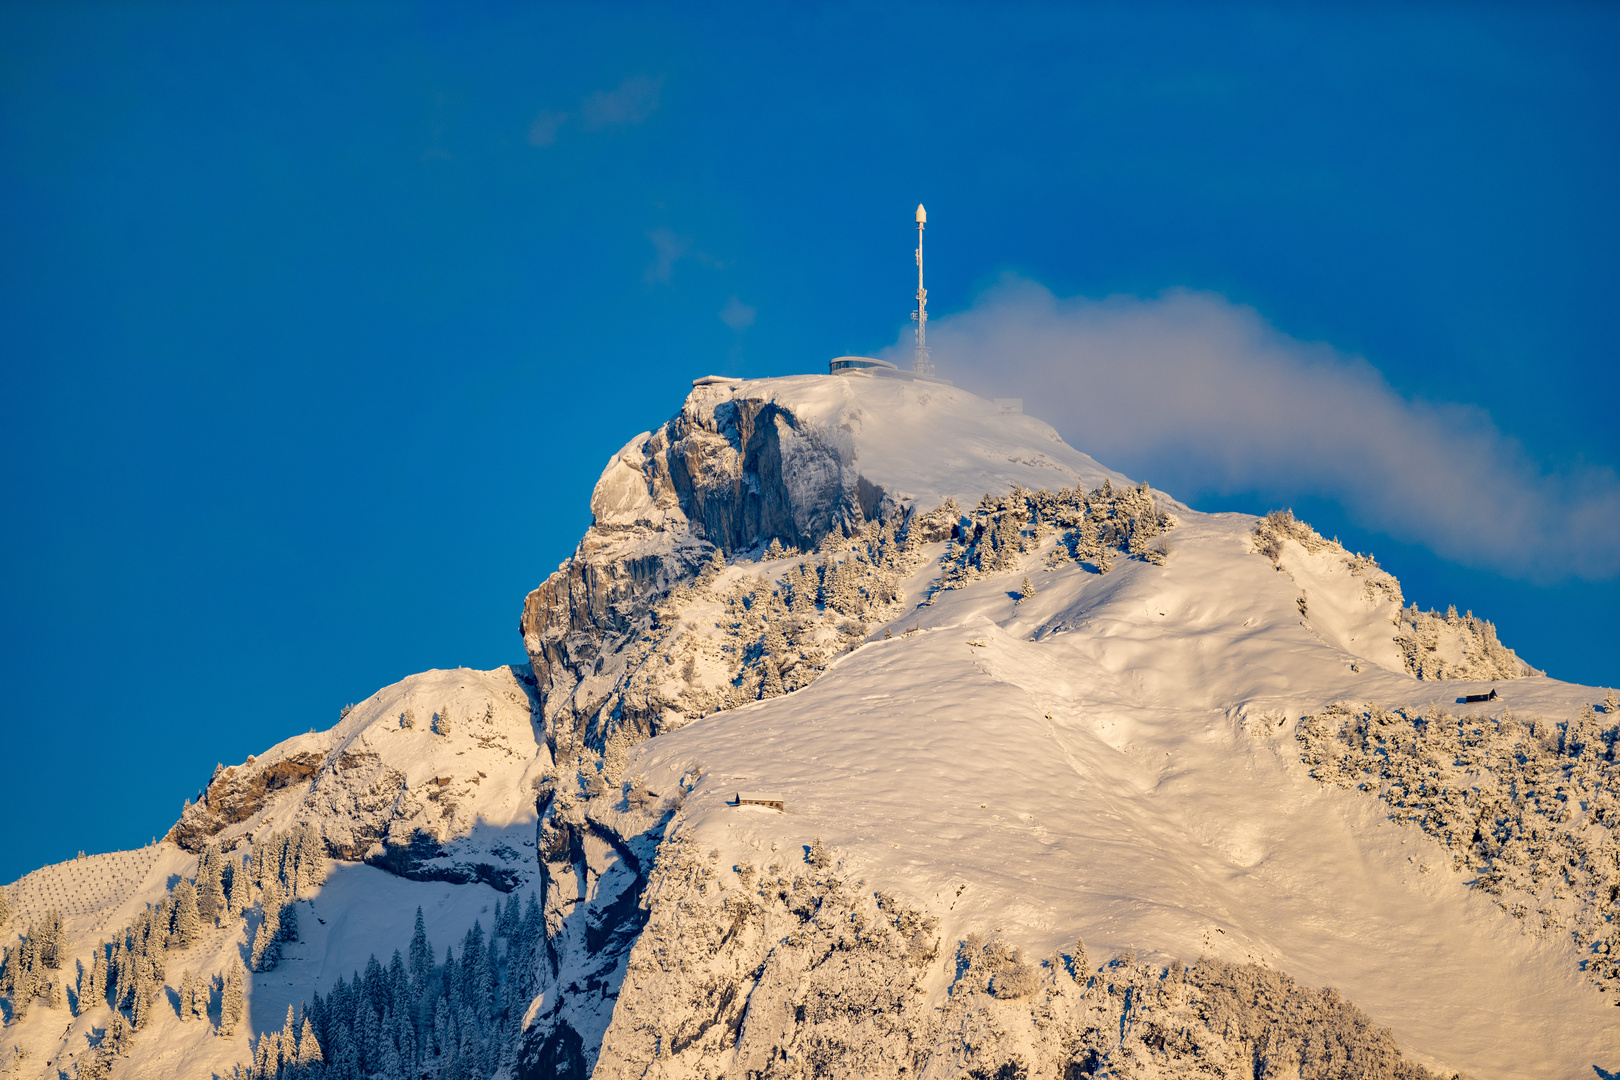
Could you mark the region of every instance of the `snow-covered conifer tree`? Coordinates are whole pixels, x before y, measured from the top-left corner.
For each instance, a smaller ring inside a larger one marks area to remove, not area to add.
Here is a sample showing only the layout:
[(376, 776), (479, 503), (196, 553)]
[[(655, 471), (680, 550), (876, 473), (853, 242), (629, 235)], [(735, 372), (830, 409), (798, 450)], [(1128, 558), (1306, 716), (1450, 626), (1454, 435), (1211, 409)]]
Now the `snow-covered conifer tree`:
[(242, 915), (251, 904), (251, 873), (248, 864), (232, 858), (226, 861), (229, 873), (227, 912), (234, 917)]
[(265, 874), (266, 848), (268, 844), (268, 837), (257, 837), (249, 854), (244, 861), (246, 882), (250, 887), (249, 899), (265, 887)]
[(1071, 962), (1071, 969), (1075, 979), (1083, 985), (1089, 980), (1092, 970), (1085, 944), (1082, 938), (1077, 937)]
[(773, 660), (767, 660), (763, 666), (764, 673), (760, 685), (760, 695), (762, 699), (780, 696), (787, 692), (777, 662)]
[(254, 1080), (273, 1080), (277, 1075), (280, 1037), (278, 1032), (272, 1030), (261, 1035), (255, 1047), (253, 1064), (251, 1074)]
[(273, 835), (271, 861), (269, 869), (271, 876), (276, 878), (280, 885), (284, 898), (292, 892), (293, 881), (295, 877), (298, 831), (289, 831)]
[(315, 1073), (324, 1063), (324, 1057), (309, 1017), (305, 1015), (298, 1041), (296, 1055), (296, 1066), (307, 1075)]
[(199, 975), (193, 984), (193, 996), (190, 1004), (194, 1017), (203, 1021), (207, 1022), (212, 992), (212, 979)]
[(789, 591), (789, 611), (799, 614), (815, 611), (815, 585), (813, 577), (808, 575), (802, 563), (787, 573), (786, 580)]
[(197, 900), (197, 891), (192, 882), (182, 879), (176, 886), (174, 891), (173, 940), (178, 947), (186, 947), (193, 943), (200, 933), (200, 919)]
[(127, 978), (128, 966), (124, 943), (120, 940), (114, 946), (108, 962), (108, 1003), (115, 1010), (120, 1009), (127, 990)]
[(418, 906), (415, 919), (415, 926), (409, 949), (409, 969), (413, 982), (419, 986), (425, 983), (431, 972), (433, 960), (431, 947), (428, 942), (425, 932), (425, 926), (422, 908)]
[(434, 733), (443, 736), (448, 736), (453, 728), (448, 703), (441, 706), (435, 715), (433, 727)]
[[(495, 915), (491, 930), (492, 944), (494, 938), (503, 937), (510, 938), (519, 915), (516, 905), (516, 893), (509, 895), (506, 902), (497, 899)], [(632, 783), (632, 788), (640, 778), (638, 776)]]
[(233, 1035), (243, 1017), (244, 997), (244, 979), (242, 966), (239, 960), (232, 960), (228, 965), (224, 978), (221, 999), (221, 1012), (219, 1034), (226, 1036)]
[(251, 965), (254, 971), (268, 971), (273, 969), (279, 960), (281, 897), (272, 880), (261, 899), (262, 920), (255, 934), (251, 952)]
[(121, 1055), (127, 1053), (129, 1046), (129, 1028), (122, 1012), (114, 1012), (108, 1024), (102, 1042), (102, 1048), (109, 1050), (112, 1055)]
[(305, 886), (306, 890), (318, 889), (327, 881), (328, 871), (326, 845), (320, 827), (313, 822), (305, 822), (300, 842), (300, 865), (304, 867)]
[(152, 1018), (155, 991), (146, 964), (138, 964), (136, 968), (133, 991), (132, 1026), (138, 1030), (145, 1028)]
[(88, 985), (85, 992), (81, 994), (80, 1012), (92, 1005), (105, 1004), (107, 988), (107, 960), (104, 946), (98, 945), (94, 954), (88, 976)]
[(222, 882), (224, 860), (216, 843), (210, 842), (202, 857), (197, 882), (197, 905), (200, 918), (212, 921), (217, 925), (226, 914), (227, 904)]
[(53, 907), (47, 913), (37, 932), (39, 946), (40, 962), (47, 968), (54, 970), (60, 969), (62, 961), (62, 918), (59, 910)]
[(403, 729), (414, 729), (416, 722), (416, 716), (412, 708), (407, 707), (400, 715), (399, 722), (399, 726)]

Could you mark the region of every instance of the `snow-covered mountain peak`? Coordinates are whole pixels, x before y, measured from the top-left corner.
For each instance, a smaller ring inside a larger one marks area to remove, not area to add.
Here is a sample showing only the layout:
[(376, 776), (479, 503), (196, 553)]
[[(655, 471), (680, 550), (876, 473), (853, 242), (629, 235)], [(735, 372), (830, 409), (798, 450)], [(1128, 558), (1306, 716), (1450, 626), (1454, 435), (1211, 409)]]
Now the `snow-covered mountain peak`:
[[(701, 380), (670, 420), (615, 454), (592, 492), (593, 523), (572, 557), (526, 598), (521, 622), (530, 667), (423, 672), (377, 692), (327, 730), (294, 736), (215, 777), (161, 846), (39, 870), (12, 891), (29, 924), (3, 971), (16, 1047), (80, 1077), (225, 1074), (254, 1052), (253, 1078), (284, 1074), (311, 1045), (283, 1022), (287, 1006), (328, 996), (308, 1014), (331, 1080), (370, 1077), (1025, 1077), (1342, 1076), (1429, 1080), (1413, 1062), (1502, 1078), (1616, 1071), (1620, 1032), (1605, 994), (1620, 977), (1616, 696), (1535, 676), (1478, 617), (1407, 609), (1395, 578), (1289, 515), (1202, 514), (1101, 466), (1037, 421), (948, 386), (857, 375)], [(226, 1023), (244, 959), (250, 963), (248, 1036)], [(141, 1027), (129, 1054), (122, 1009)]]
[[(745, 457), (754, 443), (762, 450), (773, 442), (783, 450), (782, 480), (787, 488), (821, 479), (813, 459), (835, 468), (844, 488), (854, 491), (863, 480), (878, 492), (858, 499), (870, 518), (872, 505), (886, 497), (898, 504), (932, 508), (949, 498), (970, 505), (986, 493), (1001, 493), (1019, 485), (1031, 488), (1097, 487), (1106, 479), (1128, 485), (1127, 479), (1066, 444), (1047, 423), (943, 383), (887, 379), (853, 373), (782, 377), (695, 386), (682, 408), (677, 428), (725, 433)], [(811, 485), (803, 495), (822, 496), (823, 489)], [(768, 473), (773, 463), (761, 460)]]

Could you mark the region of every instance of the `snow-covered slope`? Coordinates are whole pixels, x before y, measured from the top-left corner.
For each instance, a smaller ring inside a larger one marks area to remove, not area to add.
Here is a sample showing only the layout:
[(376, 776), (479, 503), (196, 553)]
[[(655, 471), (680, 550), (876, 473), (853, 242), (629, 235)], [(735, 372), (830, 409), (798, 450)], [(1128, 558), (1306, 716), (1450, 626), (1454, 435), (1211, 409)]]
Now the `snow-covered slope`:
[(533, 726), (532, 678), (524, 668), (502, 668), (487, 672), (464, 669), (424, 672), (385, 688), (351, 709), (335, 728), (292, 737), (242, 765), (217, 769), (200, 802), (188, 808), (169, 836), (195, 853), (211, 840), (228, 849), (259, 830), (283, 829), (298, 820), (318, 823), (333, 857), (376, 864), (409, 877), (455, 881), (486, 880), (508, 887), (528, 876), (517, 845), (532, 838), (534, 811), (531, 781), (551, 764)]
[[(938, 915), (947, 944), (971, 932), (994, 933), (1040, 957), (1083, 939), (1094, 957), (1136, 949), (1167, 961), (1208, 955), (1264, 963), (1314, 985), (1335, 985), (1425, 1063), (1482, 1076), (1575, 1076), (1616, 1059), (1620, 1036), (1615, 1010), (1582, 979), (1569, 941), (1531, 935), (1456, 872), (1442, 847), (1413, 826), (1393, 826), (1372, 799), (1315, 782), (1301, 764), (1291, 729), (1301, 715), (1340, 698), (1423, 705), (1487, 686), (1421, 683), (1361, 656), (1394, 665), (1391, 623), (1370, 627), (1359, 609), (1360, 583), (1317, 577), (1303, 618), (1294, 581), (1251, 552), (1252, 517), (1186, 515), (1164, 567), (1132, 561), (1101, 577), (1074, 566), (1043, 572), (1038, 551), (1022, 567), (944, 595), (917, 609), (799, 693), (715, 716), (643, 745), (631, 767), (657, 778), (702, 760), (709, 775), (686, 807), (697, 848), (719, 850), (719, 866), (798, 860), (801, 849), (819, 836), (869, 885)], [(1539, 678), (1503, 689), (1514, 710), (1569, 716), (1594, 699), (1592, 691)], [(728, 805), (739, 788), (775, 793), (787, 801), (786, 815)], [(1026, 572), (1039, 590), (1020, 604), (1011, 594)], [(931, 987), (942, 992), (953, 972), (936, 966)]]
[[(300, 931), (276, 966), (253, 976), (243, 1030), (220, 1037), (217, 986), (208, 1023), (181, 1022), (171, 1001), (113, 1065), (114, 1076), (224, 1076), (292, 1006), (408, 943), (418, 905), (437, 958), (477, 920), (490, 933), (503, 896), (534, 897), (540, 935), (502, 930), (503, 1018), (468, 1021), (485, 1032), (481, 1058), (435, 1014), (462, 976), (413, 977), (415, 1076), (469, 1067), (476, 1076), (1232, 1076), (1418, 1076), (1396, 1056), (1477, 1078), (1606, 1075), (1620, 1068), (1620, 1016), (1586, 972), (1606, 973), (1616, 857), (1614, 719), (1601, 691), (1534, 676), (1479, 620), (1405, 610), (1394, 578), (1288, 518), (1201, 514), (1103, 468), (1036, 422), (949, 387), (846, 374), (696, 386), (678, 415), (614, 455), (591, 498), (595, 521), (573, 557), (525, 600), (522, 631), (533, 667), (425, 672), (377, 692), (329, 730), (300, 735), (217, 775), (157, 848), (42, 871), (17, 884), (8, 942), (60, 903), (68, 962), (44, 977), (69, 991), (60, 1007), (41, 1000), (0, 1039), (0, 1075), (36, 1075), (47, 1061), (68, 1075), (112, 1022), (107, 1004), (74, 1004), (89, 953), (198, 872), (197, 853), (216, 843), (237, 861), (304, 823), (316, 826), (332, 869), (296, 901)], [(1510, 813), (1537, 792), (1477, 775), (1396, 726), (1423, 778), (1413, 787), (1343, 786), (1301, 757), (1329, 704), (1428, 713), (1494, 687), (1500, 698), (1476, 707), (1501, 748), (1534, 738), (1539, 784), (1568, 779), (1541, 818)], [(250, 954), (276, 892), (268, 883), (247, 912), (168, 954), (168, 972), (216, 972)], [(1479, 886), (1497, 850), (1531, 854), (1511, 893)], [(1465, 789), (1440, 824), (1409, 809), (1447, 783)], [(1576, 877), (1541, 874), (1538, 851), (1585, 859)], [(1532, 819), (1562, 832), (1558, 848), (1513, 831)], [(1513, 835), (1460, 856), (1471, 826)], [(786, 810), (734, 805), (739, 790), (781, 798)], [(330, 1056), (344, 1039), (323, 1013), (319, 1033)]]

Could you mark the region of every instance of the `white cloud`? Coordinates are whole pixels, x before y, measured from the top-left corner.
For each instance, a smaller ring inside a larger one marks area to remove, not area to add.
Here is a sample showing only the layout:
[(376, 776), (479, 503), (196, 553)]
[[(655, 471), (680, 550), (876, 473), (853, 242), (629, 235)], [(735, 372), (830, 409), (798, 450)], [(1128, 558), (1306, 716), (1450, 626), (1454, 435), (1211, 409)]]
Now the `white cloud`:
[(644, 281), (648, 283), (667, 283), (671, 279), (673, 264), (690, 253), (692, 245), (690, 238), (680, 236), (666, 227), (661, 227), (645, 234), (655, 247), (654, 261), (644, 270)]
[(527, 141), (532, 145), (538, 147), (546, 147), (554, 144), (559, 130), (569, 118), (568, 113), (541, 110), (532, 121), (527, 135)]
[(733, 295), (728, 300), (725, 305), (719, 313), (719, 319), (735, 331), (741, 332), (754, 324), (757, 311), (755, 307), (742, 303), (739, 298)]
[(964, 313), (931, 320), (930, 344), (943, 373), (976, 390), (1022, 395), (1030, 410), (1053, 423), (1073, 444), (1106, 462), (1128, 459), (1149, 481), (1183, 496), (1252, 490), (1333, 497), (1364, 524), (1459, 562), (1533, 580), (1608, 579), (1620, 574), (1620, 480), (1611, 468), (1583, 466), (1548, 470), (1475, 406), (1404, 399), (1366, 360), (1288, 337), (1249, 309), (1212, 294), (1176, 290), (1154, 298), (1060, 299), (1036, 284), (1010, 277)]
[(609, 127), (639, 124), (645, 120), (658, 108), (663, 79), (644, 76), (635, 76), (625, 80), (612, 91), (598, 91), (585, 98), (581, 106), (582, 121), (586, 130), (599, 130)]

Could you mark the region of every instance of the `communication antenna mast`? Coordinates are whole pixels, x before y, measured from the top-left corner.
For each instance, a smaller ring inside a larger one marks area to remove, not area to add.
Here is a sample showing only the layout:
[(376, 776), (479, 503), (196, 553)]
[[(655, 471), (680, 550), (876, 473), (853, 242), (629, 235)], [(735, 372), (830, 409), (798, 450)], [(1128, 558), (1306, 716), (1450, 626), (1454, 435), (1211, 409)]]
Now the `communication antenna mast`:
[(917, 307), (910, 317), (916, 324), (916, 336), (913, 354), (912, 370), (915, 374), (930, 377), (935, 374), (926, 340), (926, 324), (927, 320), (926, 303), (927, 292), (923, 285), (923, 232), (926, 221), (926, 214), (923, 204), (918, 204), (915, 217), (918, 233), (918, 243), (915, 254), (918, 273)]

